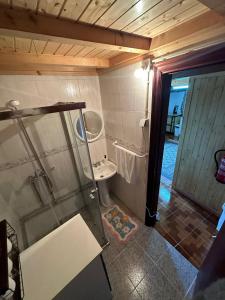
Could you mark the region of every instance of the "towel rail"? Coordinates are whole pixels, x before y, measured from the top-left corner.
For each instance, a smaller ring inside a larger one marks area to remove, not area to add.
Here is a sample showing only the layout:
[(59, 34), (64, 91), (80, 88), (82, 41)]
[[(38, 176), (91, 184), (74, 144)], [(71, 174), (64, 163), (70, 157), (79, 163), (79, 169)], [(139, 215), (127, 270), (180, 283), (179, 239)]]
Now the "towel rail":
[(129, 150), (122, 146), (118, 145), (118, 142), (116, 141), (112, 143), (112, 145), (125, 151), (136, 156), (140, 158), (144, 158), (144, 157), (148, 156), (148, 153), (146, 153), (142, 155), (140, 155), (136, 153), (133, 151)]

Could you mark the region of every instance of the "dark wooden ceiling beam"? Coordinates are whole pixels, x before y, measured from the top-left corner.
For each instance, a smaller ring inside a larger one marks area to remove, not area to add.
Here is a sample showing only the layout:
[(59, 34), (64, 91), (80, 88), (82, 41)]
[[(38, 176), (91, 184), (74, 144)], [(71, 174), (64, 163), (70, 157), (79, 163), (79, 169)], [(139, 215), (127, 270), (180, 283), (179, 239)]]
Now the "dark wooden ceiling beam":
[(37, 39), (49, 41), (49, 40), (64, 43), (81, 44), (79, 45), (99, 47), (106, 49), (142, 54), (148, 52), (150, 48), (151, 42), (150, 38), (143, 37), (132, 34), (100, 27), (82, 23), (74, 22), (70, 20), (43, 15), (38, 15), (27, 10), (11, 9), (4, 6), (0, 6), (0, 34), (20, 36), (26, 38)]

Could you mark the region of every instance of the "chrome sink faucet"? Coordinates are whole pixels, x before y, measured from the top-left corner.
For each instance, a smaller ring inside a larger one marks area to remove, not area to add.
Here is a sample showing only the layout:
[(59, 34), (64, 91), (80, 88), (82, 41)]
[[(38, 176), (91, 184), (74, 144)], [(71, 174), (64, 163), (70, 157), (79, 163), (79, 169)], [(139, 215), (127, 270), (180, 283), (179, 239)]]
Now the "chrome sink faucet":
[(93, 167), (97, 167), (101, 165), (101, 164), (100, 160), (99, 162), (97, 162), (91, 165), (93, 165)]

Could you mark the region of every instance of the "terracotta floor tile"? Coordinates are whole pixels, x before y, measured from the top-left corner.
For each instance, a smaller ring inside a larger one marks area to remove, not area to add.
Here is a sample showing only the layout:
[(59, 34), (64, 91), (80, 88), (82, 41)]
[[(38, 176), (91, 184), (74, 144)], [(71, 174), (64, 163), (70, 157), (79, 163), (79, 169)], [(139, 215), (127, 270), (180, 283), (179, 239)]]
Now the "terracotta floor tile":
[(176, 246), (177, 244), (176, 240), (171, 237), (169, 233), (167, 233), (164, 229), (160, 224), (161, 223), (156, 223), (155, 228), (171, 245)]
[(215, 214), (209, 213), (208, 212), (208, 217), (207, 215), (206, 219), (209, 220), (212, 224), (217, 225), (219, 219)]
[(177, 216), (176, 212), (172, 214), (172, 215), (161, 222), (159, 222), (160, 225), (164, 231), (168, 234), (175, 240), (176, 244), (180, 242), (196, 228), (194, 227), (190, 224), (187, 225), (181, 222)]
[(192, 265), (199, 269), (200, 269), (201, 266), (203, 261), (198, 257), (197, 258), (195, 257), (190, 256), (188, 260), (192, 263)]
[(181, 207), (177, 208), (176, 213), (176, 220), (177, 220), (187, 225), (189, 225), (194, 229), (198, 228), (205, 219), (197, 212), (193, 209), (185, 205), (184, 205)]
[(202, 207), (190, 200), (185, 197), (183, 197), (184, 201), (184, 205), (187, 207), (191, 208), (192, 209), (198, 213), (204, 218), (208, 217), (209, 213), (207, 210), (202, 209)]
[(169, 187), (169, 188), (164, 185), (160, 185), (164, 190), (160, 194), (158, 210), (160, 214), (160, 220), (155, 227), (161, 234), (165, 238), (193, 264), (199, 268), (206, 256), (214, 240), (212, 236), (216, 234), (217, 217), (198, 206), (198, 205), (182, 196)]
[(206, 240), (213, 240), (213, 236), (217, 235), (216, 225), (215, 225), (207, 220), (204, 220), (195, 231), (200, 237)]
[(194, 261), (200, 266), (204, 260), (213, 242), (213, 240), (207, 239), (209, 240), (203, 239), (203, 238), (199, 236), (198, 232), (194, 231), (189, 235), (180, 243), (178, 248), (180, 247), (184, 249), (190, 256), (190, 260)]
[(181, 244), (179, 244), (175, 247), (188, 261), (190, 258), (190, 254), (184, 250), (184, 248), (179, 245)]

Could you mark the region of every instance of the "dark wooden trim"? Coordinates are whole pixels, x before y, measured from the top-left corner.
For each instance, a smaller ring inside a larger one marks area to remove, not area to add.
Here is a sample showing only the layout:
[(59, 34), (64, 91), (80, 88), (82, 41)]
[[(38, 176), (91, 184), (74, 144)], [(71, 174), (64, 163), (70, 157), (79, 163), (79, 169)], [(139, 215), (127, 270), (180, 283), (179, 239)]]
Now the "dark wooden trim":
[(214, 282), (218, 280), (218, 279), (225, 278), (225, 254), (224, 256), (225, 250), (225, 223), (224, 223), (216, 238), (203, 263), (200, 269), (197, 277), (195, 289), (195, 293), (200, 292), (198, 291), (204, 290), (208, 287)]
[(221, 44), (213, 47), (180, 56), (163, 62), (157, 63), (154, 66), (154, 73), (152, 97), (151, 127), (150, 134), (149, 160), (148, 165), (147, 193), (146, 206), (146, 211), (145, 224), (148, 226), (154, 226), (156, 219), (160, 181), (163, 152), (165, 137), (166, 121), (169, 101), (170, 85), (172, 77), (180, 77), (200, 75), (206, 73), (212, 73), (221, 71), (225, 71), (225, 44)]
[[(147, 196), (146, 225), (151, 226), (155, 225), (156, 219), (156, 215), (158, 203), (159, 202), (154, 200), (158, 198), (162, 161), (166, 127), (166, 120), (167, 116), (169, 99), (170, 91), (171, 80), (172, 76), (170, 74), (164, 75), (156, 68), (154, 68), (154, 81), (153, 86), (156, 88), (153, 90), (152, 101), (151, 122), (150, 143), (151, 149), (149, 155), (148, 175), (147, 192)], [(155, 143), (156, 140), (160, 143)]]
[(156, 63), (155, 66), (164, 74), (169, 73), (173, 73), (186, 70), (192, 70), (194, 69), (209, 66), (207, 67), (212, 66), (218, 64), (223, 64), (225, 61), (225, 57), (224, 53), (225, 49), (225, 43), (223, 43), (218, 45), (210, 47), (190, 53), (182, 55), (179, 56), (165, 61)]
[(60, 102), (55, 105), (41, 107), (24, 109), (18, 110), (12, 110), (4, 111), (0, 112), (0, 121), (4, 120), (21, 118), (24, 117), (34, 116), (59, 112), (73, 110), (82, 109), (86, 107), (86, 106), (85, 102)]
[(225, 70), (225, 63), (219, 63), (221, 64), (216, 64), (208, 66), (196, 68), (193, 69), (180, 71), (173, 73), (173, 78), (177, 78), (184, 77), (194, 76), (206, 74), (220, 72)]

